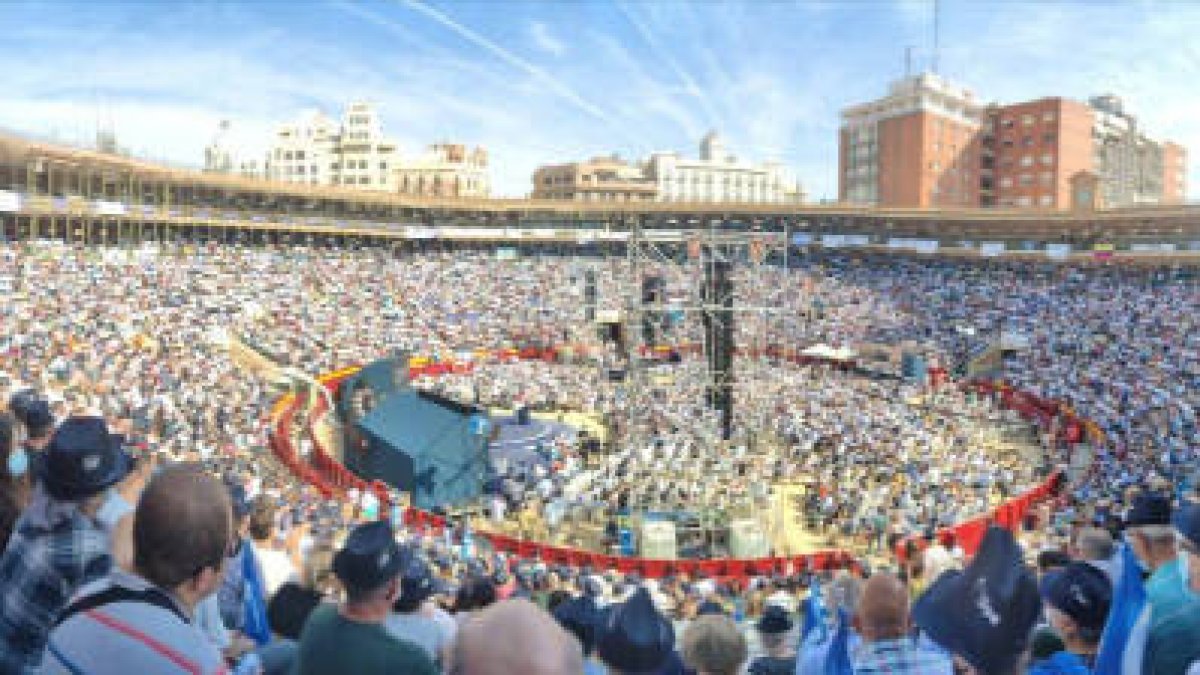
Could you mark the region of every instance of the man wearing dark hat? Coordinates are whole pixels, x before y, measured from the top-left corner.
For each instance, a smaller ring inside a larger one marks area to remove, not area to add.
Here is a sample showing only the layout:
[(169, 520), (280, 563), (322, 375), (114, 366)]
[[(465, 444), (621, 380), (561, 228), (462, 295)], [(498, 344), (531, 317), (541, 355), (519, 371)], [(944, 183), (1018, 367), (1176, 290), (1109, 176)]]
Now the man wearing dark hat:
[(428, 564), (414, 547), (403, 551), (406, 561), (401, 571), (401, 594), (384, 624), (388, 633), (401, 640), (420, 646), (442, 671), (450, 671), (454, 633), (435, 617), (435, 612), (441, 612), (431, 603), (427, 602), (431, 596), (443, 590), (443, 586)]
[(986, 533), (974, 558), (964, 571), (950, 570), (937, 579), (915, 603), (912, 614), (915, 624), (934, 642), (964, 661), (971, 671), (993, 675), (1007, 675), (1018, 672), (1033, 628), (1041, 609), (1038, 587), (1033, 573), (1024, 563), (1023, 553), (1009, 531), (992, 526)]
[(671, 623), (657, 612), (648, 591), (641, 586), (627, 601), (612, 608), (600, 630), (597, 645), (597, 653), (611, 675), (636, 675), (646, 673), (658, 673), (673, 660), (675, 636)]
[(1033, 665), (1029, 672), (1033, 675), (1056, 675), (1064, 673), (1088, 673), (1094, 667), (1100, 641), (1112, 601), (1112, 586), (1104, 572), (1085, 562), (1072, 562), (1063, 568), (1045, 575), (1040, 584), (1040, 592), (1044, 602), (1046, 619), (1064, 644), (1064, 649)]
[(38, 463), (37, 482), (29, 504), (19, 519), (0, 563), (0, 672), (20, 672), (37, 666), (42, 661), (46, 638), (56, 616), (79, 587), (106, 575), (113, 565), (109, 534), (97, 517), (104, 505), (116, 496), (114, 486), (129, 473), (133, 461), (122, 449), (122, 439), (109, 433), (102, 418), (79, 417), (65, 420), (56, 430), (46, 450), (44, 460)]
[(1172, 510), (1169, 496), (1154, 492), (1143, 492), (1136, 497), (1126, 519), (1126, 539), (1141, 564), (1150, 575), (1145, 584), (1146, 599), (1151, 608), (1151, 629), (1164, 617), (1179, 609), (1186, 599), (1176, 539), (1176, 531), (1172, 524)]
[(758, 621), (755, 625), (764, 654), (752, 660), (747, 671), (751, 675), (789, 675), (795, 672), (797, 657), (790, 635), (795, 623), (786, 609), (778, 605), (767, 605)]
[(1147, 639), (1143, 660), (1143, 670), (1147, 673), (1176, 673), (1200, 671), (1200, 504), (1185, 502), (1174, 517), (1174, 524), (1179, 536), (1179, 546), (1182, 553), (1181, 570), (1187, 573), (1188, 582), (1183, 591), (1185, 599), (1178, 609), (1153, 624)]
[(347, 538), (344, 547), (334, 556), (333, 569), (345, 588), (346, 600), (337, 607), (327, 605), (314, 610), (308, 619), (300, 638), (296, 674), (301, 675), (323, 675), (329, 673), (434, 675), (438, 670), (427, 654), (419, 647), (389, 635), (383, 625), (402, 590), (400, 574), (406, 562), (404, 553), (396, 543), (391, 526), (387, 521), (375, 521), (357, 526)]

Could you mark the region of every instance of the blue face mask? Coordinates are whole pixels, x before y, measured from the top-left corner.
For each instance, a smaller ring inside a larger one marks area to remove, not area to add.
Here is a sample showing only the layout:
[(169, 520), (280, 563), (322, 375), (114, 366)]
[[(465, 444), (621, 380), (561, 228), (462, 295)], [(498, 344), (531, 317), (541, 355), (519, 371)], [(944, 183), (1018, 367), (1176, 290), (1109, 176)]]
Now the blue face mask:
[(18, 447), (9, 454), (7, 465), (8, 472), (10, 476), (15, 478), (23, 476), (28, 470), (29, 459), (28, 455), (23, 447)]

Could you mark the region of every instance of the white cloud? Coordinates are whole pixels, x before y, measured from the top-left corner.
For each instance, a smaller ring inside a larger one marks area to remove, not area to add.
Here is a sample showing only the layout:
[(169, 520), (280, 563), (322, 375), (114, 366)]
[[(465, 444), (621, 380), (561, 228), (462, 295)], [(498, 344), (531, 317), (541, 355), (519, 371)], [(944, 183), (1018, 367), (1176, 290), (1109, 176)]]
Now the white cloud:
[(549, 27), (544, 23), (540, 21), (535, 21), (530, 23), (529, 28), (529, 33), (533, 43), (540, 50), (556, 57), (560, 57), (566, 53), (567, 49), (566, 45), (552, 34)]

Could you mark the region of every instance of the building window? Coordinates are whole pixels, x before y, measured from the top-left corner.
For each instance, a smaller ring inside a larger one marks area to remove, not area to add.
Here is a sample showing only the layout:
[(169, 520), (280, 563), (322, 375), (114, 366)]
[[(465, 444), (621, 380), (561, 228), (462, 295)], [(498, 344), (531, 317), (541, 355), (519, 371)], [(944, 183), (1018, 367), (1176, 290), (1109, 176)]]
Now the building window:
[(1026, 114), (1022, 116), (1022, 126), (1032, 126), (1035, 121), (1035, 116), (1031, 114)]
[(1055, 133), (1051, 132), (1047, 132), (1042, 135), (1042, 139), (1043, 145), (1052, 145), (1056, 142), (1056, 137)]
[(1023, 155), (1020, 161), (1020, 165), (1023, 167), (1028, 167), (1033, 165), (1034, 160), (1032, 155)]
[(1046, 166), (1049, 166), (1053, 164), (1054, 156), (1050, 153), (1044, 153), (1041, 157), (1041, 163)]
[(1027, 207), (1032, 205), (1032, 198), (1028, 196), (1023, 196), (1016, 199), (1016, 205), (1023, 207)]
[(334, 162), (330, 166), (331, 171), (335, 171), (339, 170), (339, 163)]
[(291, 160), (293, 155), (292, 151), (288, 151), (284, 153), (284, 159), (287, 160)]
[(296, 160), (301, 160), (305, 159), (305, 155), (304, 151), (296, 151), (295, 156)]
[(1042, 121), (1045, 122), (1053, 122), (1055, 119), (1055, 113), (1052, 111), (1048, 111), (1043, 114)]
[(387, 168), (387, 162), (380, 162), (379, 168), (382, 170), (386, 170)]
[(1022, 187), (1028, 187), (1032, 185), (1033, 181), (1033, 176), (1030, 174), (1021, 174), (1019, 178), (1019, 185)]
[(1011, 129), (1014, 125), (1014, 120), (1010, 118), (1004, 118), (1002, 121), (1002, 127), (1006, 129)]
[(1054, 200), (1053, 196), (1049, 195), (1044, 195), (1039, 198), (1039, 206), (1052, 206)]
[(1042, 172), (1039, 177), (1040, 184), (1043, 186), (1053, 186), (1054, 174), (1051, 172)]
[(1000, 187), (1005, 188), (1011, 188), (1013, 184), (1012, 177), (1003, 177), (1000, 181)]
[(302, 165), (301, 165), (296, 168), (298, 174), (303, 175), (304, 175), (306, 171), (306, 167)]
[(1034, 142), (1032, 135), (1025, 135), (1022, 139), (1022, 147), (1032, 147)]

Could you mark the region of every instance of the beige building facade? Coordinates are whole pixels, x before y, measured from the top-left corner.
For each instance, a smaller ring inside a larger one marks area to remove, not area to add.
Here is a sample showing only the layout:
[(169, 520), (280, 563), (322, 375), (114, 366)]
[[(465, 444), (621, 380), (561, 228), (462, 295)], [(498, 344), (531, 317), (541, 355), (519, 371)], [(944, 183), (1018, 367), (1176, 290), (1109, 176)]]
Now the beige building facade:
[(595, 158), (588, 161), (539, 167), (534, 176), (533, 198), (590, 201), (650, 201), (696, 203), (802, 203), (803, 194), (796, 180), (781, 164), (769, 162), (754, 164), (740, 161), (728, 152), (718, 133), (711, 132), (701, 140), (699, 158), (688, 158), (673, 152), (654, 153), (645, 162), (635, 163), (623, 161), (616, 156)]
[(223, 123), (218, 135), (205, 151), (205, 167), (209, 172), (255, 176), (285, 182), (430, 196), (461, 197), (486, 197), (491, 193), (487, 151), (481, 147), (468, 148), (463, 144), (443, 143), (432, 145), (419, 155), (406, 156), (401, 153), (396, 142), (384, 134), (380, 118), (374, 106), (365, 102), (353, 102), (346, 107), (339, 121), (318, 110), (306, 110), (296, 120), (279, 126), (272, 136), (260, 164), (254, 152), (230, 139), (228, 122)]
[(646, 177), (642, 167), (627, 162), (614, 155), (609, 157), (598, 157), (587, 161), (544, 166), (538, 168), (533, 177), (534, 187), (531, 197), (535, 199), (562, 200), (590, 202), (623, 202), (654, 201), (658, 194), (657, 185)]

